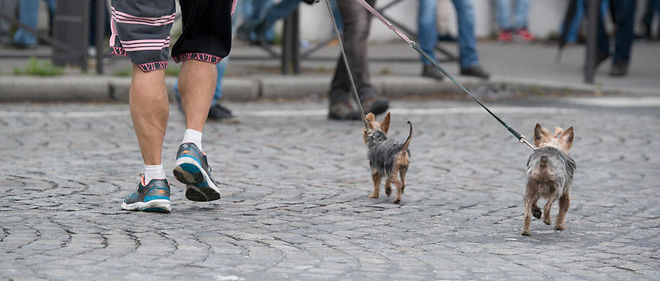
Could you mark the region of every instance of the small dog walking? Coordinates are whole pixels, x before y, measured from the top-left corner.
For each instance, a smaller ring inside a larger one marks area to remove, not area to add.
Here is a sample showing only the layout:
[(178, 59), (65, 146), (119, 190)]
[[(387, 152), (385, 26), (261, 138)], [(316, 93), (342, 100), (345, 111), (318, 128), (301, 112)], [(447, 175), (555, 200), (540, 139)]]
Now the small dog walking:
[[(552, 222), (550, 214), (553, 201), (559, 199), (559, 212), (555, 220), (555, 230), (566, 230), (565, 222), (570, 200), (570, 191), (572, 184), (573, 176), (576, 166), (575, 162), (568, 154), (574, 139), (573, 126), (566, 130), (556, 127), (553, 134), (537, 123), (534, 132), (534, 143), (537, 148), (528, 159), (526, 176), (527, 180), (526, 193), (524, 199), (525, 208), (523, 228), (521, 234), (529, 237), (530, 233), (531, 215), (539, 219), (543, 213), (543, 222), (549, 226)], [(548, 198), (542, 213), (537, 205), (537, 201), (541, 197)]]
[[(390, 112), (386, 115), (381, 123), (376, 122), (374, 114), (369, 113), (365, 116), (369, 128), (365, 128), (363, 137), (364, 141), (368, 148), (368, 156), (374, 187), (373, 193), (368, 198), (379, 198), (381, 178), (386, 176), (385, 187), (385, 192), (388, 197), (391, 193), (391, 184), (395, 184), (397, 189), (397, 193), (394, 199), (393, 203), (399, 203), (401, 199), (401, 195), (405, 189), (405, 178), (408, 167), (411, 161), (408, 149), (412, 137), (413, 129), (411, 122), (409, 121), (410, 130), (408, 138), (402, 143), (388, 138), (387, 135), (390, 123)], [(398, 175), (401, 179), (396, 179)]]

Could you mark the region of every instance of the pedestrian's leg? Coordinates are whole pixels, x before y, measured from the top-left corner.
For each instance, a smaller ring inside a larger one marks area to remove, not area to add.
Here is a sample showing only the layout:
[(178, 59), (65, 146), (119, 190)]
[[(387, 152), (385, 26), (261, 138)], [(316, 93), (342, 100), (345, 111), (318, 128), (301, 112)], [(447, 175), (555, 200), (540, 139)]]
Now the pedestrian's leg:
[[(437, 27), (437, 0), (419, 0), (418, 17), (418, 39), (420, 48), (428, 54), (434, 61), (436, 58), (434, 51), (435, 46), (438, 40)], [(422, 76), (425, 77), (440, 80), (444, 78), (444, 75), (422, 56), (419, 57), (422, 62)]]
[[(421, 49), (431, 56), (431, 58), (436, 59), (433, 51), (437, 41), (437, 29), (436, 25), (437, 17), (437, 0), (419, 0), (418, 19), (418, 41)], [(421, 61), (425, 64), (431, 64), (424, 59), (424, 58), (420, 56)]]
[[(496, 0), (496, 16), (498, 24), (500, 31), (511, 31), (512, 28), (510, 22), (511, 0)], [(520, 2), (519, 0), (516, 1)]]
[(225, 71), (228, 63), (229, 57), (226, 57), (219, 63), (216, 66), (217, 75), (216, 80), (216, 85), (211, 105), (213, 105), (217, 104), (219, 100), (222, 96), (223, 91), (222, 88), (222, 83)]
[(214, 90), (216, 86), (216, 76), (217, 78), (216, 65), (196, 60), (186, 60), (182, 65), (178, 83), (178, 87), (181, 97), (182, 105), (186, 119), (186, 128), (202, 132), (213, 97)]
[(646, 30), (645, 31), (647, 34), (644, 35), (650, 35), (651, 32), (650, 27), (653, 21), (653, 17), (654, 17), (656, 11), (655, 8), (655, 4), (656, 0), (648, 0), (646, 6), (642, 19), (642, 23)]
[(330, 2), (331, 8), (333, 12), (335, 19), (336, 24), (337, 22), (337, 26), (340, 31), (343, 30), (343, 23), (342, 19), (341, 14), (338, 7), (337, 0), (329, 0)]
[(513, 28), (517, 30), (523, 29), (527, 29), (529, 9), (529, 4), (530, 6), (529, 0), (517, 0), (516, 2), (514, 16), (514, 24)]
[(615, 61), (622, 61), (627, 63), (630, 59), (631, 48), (634, 37), (634, 19), (636, 4), (637, 0), (610, 0), (614, 6), (617, 19), (615, 37), (615, 47), (613, 59)]
[(275, 22), (288, 16), (296, 10), (302, 0), (284, 0), (270, 7), (265, 13), (265, 15), (261, 22), (257, 25), (256, 30), (258, 39), (266, 39), (266, 33), (271, 30)]
[(612, 68), (609, 75), (616, 76), (626, 76), (628, 66), (631, 56), (631, 52), (634, 36), (634, 19), (637, 0), (611, 0), (615, 10), (617, 20), (616, 24), (615, 41), (615, 47)]
[(460, 57), (460, 64), (461, 68), (467, 68), (479, 64), (479, 59), (476, 47), (476, 43), (474, 21), (474, 10), (472, 0), (453, 0), (456, 10), (458, 25), (458, 41)]
[[(584, 0), (576, 0), (576, 7), (575, 14), (572, 20), (570, 21), (566, 36), (566, 42), (571, 43), (576, 43), (580, 27), (584, 14)], [(562, 25), (562, 29), (564, 28)]]
[[(367, 46), (371, 22), (371, 17), (367, 10), (354, 1), (338, 1), (339, 8), (341, 12), (344, 24), (343, 41), (347, 59), (351, 69), (359, 97), (364, 108), (365, 113), (370, 112), (378, 114), (382, 113), (387, 110), (389, 104), (387, 100), (383, 98), (378, 98), (376, 90), (370, 82), (370, 77), (367, 56)], [(337, 66), (331, 86), (330, 97), (330, 113), (329, 117), (332, 119), (358, 119), (361, 117), (349, 111), (352, 107), (344, 106), (349, 99), (351, 87), (349, 76), (341, 55), (337, 62)], [(368, 0), (367, 3), (372, 6), (375, 4), (375, 0)], [(340, 109), (333, 109), (333, 105), (337, 105)], [(347, 109), (342, 112), (341, 108)]]
[[(336, 1), (344, 24), (344, 30), (341, 34), (347, 59), (352, 71), (353, 77), (355, 79), (356, 87), (360, 87), (362, 81), (359, 81), (362, 60), (360, 58), (361, 53), (359, 47), (366, 48), (366, 40), (368, 35), (368, 31), (358, 25), (366, 23), (360, 18), (361, 14), (359, 9), (364, 9), (353, 1)], [(360, 115), (351, 101), (352, 93), (351, 85), (342, 54), (340, 53), (336, 63), (334, 75), (330, 85), (329, 98), (329, 119), (344, 120), (356, 120), (360, 119)], [(360, 39), (364, 44), (360, 45)], [(357, 33), (360, 31), (367, 33)]]
[[(355, 80), (356, 86), (358, 90), (365, 87), (371, 87), (369, 75), (367, 56), (367, 44), (371, 20), (368, 11), (354, 1), (338, 1), (338, 5), (341, 12), (344, 23), (344, 30), (343, 35), (345, 51)], [(332, 84), (332, 88), (341, 88), (350, 91), (350, 81), (342, 59), (340, 58), (337, 62), (335, 74)], [(371, 5), (375, 4), (375, 0), (366, 1)]]
[(598, 31), (597, 38), (597, 56), (602, 59), (597, 59), (596, 67), (600, 64), (597, 62), (601, 62), (609, 56), (610, 52), (610, 45), (609, 38), (606, 32), (603, 17), (606, 15), (599, 9), (597, 22), (598, 28), (597, 26)]
[(169, 107), (164, 78), (164, 70), (155, 70), (144, 73), (137, 65), (133, 64), (133, 72), (129, 95), (129, 104), (132, 120), (145, 167), (145, 171), (136, 191), (125, 198), (122, 204), (124, 210), (166, 212), (170, 212), (170, 189), (161, 163), (162, 155), (162, 146), (167, 124), (169, 112)]
[[(137, 191), (124, 198), (122, 208), (128, 210), (170, 212), (170, 189), (162, 165), (162, 146), (169, 114), (169, 104), (165, 84), (164, 71), (168, 64), (169, 36), (176, 12), (175, 1), (127, 0), (112, 0), (113, 14), (111, 18), (112, 33), (109, 42), (113, 54), (129, 56), (133, 63), (132, 78), (129, 94), (129, 105), (135, 132), (145, 166), (145, 173), (137, 187)], [(133, 21), (134, 18), (141, 18), (140, 22)]]
[[(39, 0), (20, 0), (19, 5), (19, 18), (20, 22), (36, 30), (38, 23), (38, 18)], [(36, 36), (26, 30), (19, 28), (15, 34), (14, 39), (14, 43), (19, 46), (25, 47), (29, 47), (36, 46), (37, 42)]]
[(160, 165), (162, 157), (162, 145), (165, 134), (169, 112), (169, 104), (165, 86), (164, 74), (164, 70), (156, 70), (148, 72), (144, 72), (133, 63), (133, 71), (131, 84), (129, 92), (129, 105), (134, 127), (142, 155), (145, 165)]
[(209, 113), (210, 106), (215, 92), (217, 75), (216, 64), (220, 63), (223, 58), (227, 57), (231, 48), (232, 25), (231, 18), (232, 0), (208, 0), (206, 1), (180, 1), (182, 15), (183, 31), (173, 48), (172, 55), (175, 62), (183, 62), (179, 76), (178, 87), (186, 120), (186, 127), (182, 143), (179, 147), (173, 171), (175, 178), (186, 185), (185, 198), (194, 201), (212, 201), (220, 198), (219, 189), (212, 176), (207, 157), (203, 152), (202, 141), (202, 132)]

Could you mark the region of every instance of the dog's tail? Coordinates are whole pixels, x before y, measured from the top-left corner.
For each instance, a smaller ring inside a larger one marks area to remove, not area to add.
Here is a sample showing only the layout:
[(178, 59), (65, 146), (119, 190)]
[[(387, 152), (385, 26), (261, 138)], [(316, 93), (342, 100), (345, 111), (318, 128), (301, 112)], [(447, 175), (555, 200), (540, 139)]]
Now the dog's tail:
[(407, 151), (408, 148), (412, 138), (413, 131), (413, 127), (411, 122), (410, 121), (406, 122), (408, 123), (410, 128), (409, 133), (409, 135), (406, 140), (402, 147), (401, 151)]
[(547, 167), (548, 160), (548, 156), (546, 155), (542, 155), (540, 159), (540, 168), (542, 169), (546, 169)]

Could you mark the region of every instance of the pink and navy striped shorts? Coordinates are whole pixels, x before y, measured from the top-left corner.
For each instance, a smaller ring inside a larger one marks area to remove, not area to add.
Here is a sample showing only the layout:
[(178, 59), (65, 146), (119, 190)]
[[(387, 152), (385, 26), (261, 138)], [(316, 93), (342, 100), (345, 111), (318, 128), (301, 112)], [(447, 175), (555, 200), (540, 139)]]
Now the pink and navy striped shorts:
[[(170, 36), (171, 28), (176, 16), (176, 5), (175, 0), (112, 0), (111, 11), (111, 35), (109, 44), (113, 54), (127, 56), (144, 72), (166, 68), (169, 60)], [(180, 2), (183, 26), (181, 35), (172, 48), (171, 56), (176, 63), (191, 59), (216, 64), (229, 54), (231, 46), (231, 16), (236, 0), (184, 0)]]

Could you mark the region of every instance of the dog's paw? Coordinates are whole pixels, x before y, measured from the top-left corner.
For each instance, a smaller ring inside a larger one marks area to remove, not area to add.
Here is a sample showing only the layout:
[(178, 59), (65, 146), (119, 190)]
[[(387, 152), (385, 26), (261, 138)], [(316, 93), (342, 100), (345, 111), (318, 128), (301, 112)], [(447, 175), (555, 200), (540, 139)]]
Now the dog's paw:
[(542, 212), (540, 208), (537, 207), (532, 209), (532, 213), (535, 218), (540, 219), (542, 215)]
[(379, 194), (375, 193), (371, 193), (373, 194), (369, 195), (369, 198), (375, 199), (379, 198)]
[(386, 195), (389, 197), (391, 195), (392, 191), (393, 190), (389, 187), (386, 187), (385, 190)]
[(522, 230), (521, 235), (526, 236), (531, 236), (531, 235), (530, 231), (523, 231)]
[(555, 230), (557, 230), (561, 231), (566, 230), (566, 228), (565, 224), (559, 224), (555, 225)]

